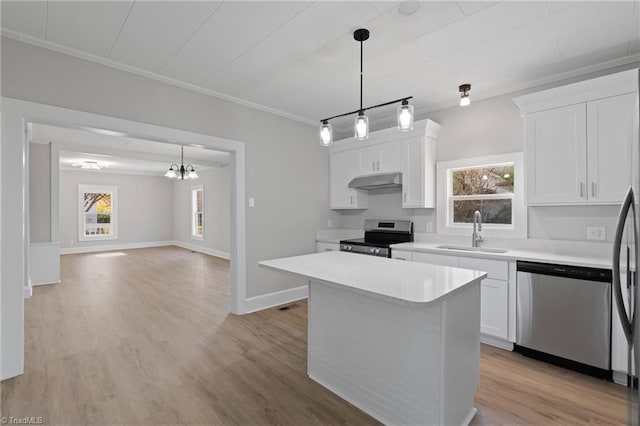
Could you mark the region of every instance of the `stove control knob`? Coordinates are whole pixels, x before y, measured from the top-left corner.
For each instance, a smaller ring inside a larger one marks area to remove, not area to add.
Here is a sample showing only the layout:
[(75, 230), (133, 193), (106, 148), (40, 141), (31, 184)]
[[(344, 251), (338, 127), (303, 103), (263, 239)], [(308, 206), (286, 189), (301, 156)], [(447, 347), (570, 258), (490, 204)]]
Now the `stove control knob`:
[(380, 248), (375, 248), (374, 251), (375, 254), (380, 254), (381, 251)]
[(370, 253), (375, 253), (375, 248), (371, 248), (369, 249)]
[(348, 250), (346, 251), (351, 251), (353, 250), (353, 246), (349, 245), (347, 245), (346, 249)]

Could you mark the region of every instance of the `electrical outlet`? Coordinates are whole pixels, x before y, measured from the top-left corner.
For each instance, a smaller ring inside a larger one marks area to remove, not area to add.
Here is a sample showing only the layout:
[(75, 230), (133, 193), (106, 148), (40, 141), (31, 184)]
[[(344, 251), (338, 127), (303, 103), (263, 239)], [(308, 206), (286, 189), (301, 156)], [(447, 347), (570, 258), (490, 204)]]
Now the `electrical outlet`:
[(602, 241), (606, 240), (606, 229), (605, 227), (597, 226), (588, 226), (587, 229), (587, 239), (590, 240), (597, 240)]
[(426, 225), (426, 232), (431, 233), (429, 232), (433, 232), (433, 227), (431, 222), (427, 222)]
[(255, 207), (255, 201), (254, 197), (249, 197), (248, 202), (250, 208)]

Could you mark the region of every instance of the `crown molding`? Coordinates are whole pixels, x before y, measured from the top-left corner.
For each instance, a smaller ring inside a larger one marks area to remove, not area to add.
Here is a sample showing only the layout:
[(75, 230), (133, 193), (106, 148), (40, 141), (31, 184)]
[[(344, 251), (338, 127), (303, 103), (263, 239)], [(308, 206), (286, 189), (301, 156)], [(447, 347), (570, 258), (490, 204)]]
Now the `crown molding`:
[(160, 82), (192, 91), (240, 105), (313, 126), (319, 125), (316, 120), (312, 120), (277, 109), (242, 99), (165, 76), (157, 73), (144, 70), (105, 58), (90, 54), (55, 43), (30, 36), (17, 32), (5, 29), (1, 29), (2, 36), (28, 44), (96, 63), (105, 66), (145, 77)]

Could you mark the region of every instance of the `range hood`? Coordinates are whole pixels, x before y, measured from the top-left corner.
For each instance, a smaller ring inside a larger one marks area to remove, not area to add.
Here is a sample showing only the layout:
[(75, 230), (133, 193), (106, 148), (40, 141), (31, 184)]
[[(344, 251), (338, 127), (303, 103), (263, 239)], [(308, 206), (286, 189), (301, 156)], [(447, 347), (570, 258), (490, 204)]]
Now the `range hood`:
[(372, 175), (357, 177), (351, 180), (348, 185), (349, 188), (363, 189), (368, 190), (375, 189), (401, 187), (402, 183), (402, 173), (391, 173)]

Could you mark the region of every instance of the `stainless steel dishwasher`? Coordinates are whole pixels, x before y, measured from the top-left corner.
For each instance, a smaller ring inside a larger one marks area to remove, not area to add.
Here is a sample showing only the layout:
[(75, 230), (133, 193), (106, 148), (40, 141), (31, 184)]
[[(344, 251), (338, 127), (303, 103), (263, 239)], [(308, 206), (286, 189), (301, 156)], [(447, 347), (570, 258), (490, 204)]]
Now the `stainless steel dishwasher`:
[(612, 277), (611, 270), (540, 263), (517, 261), (517, 319), (516, 350), (524, 354), (600, 377), (610, 377), (611, 331), (611, 285)]

